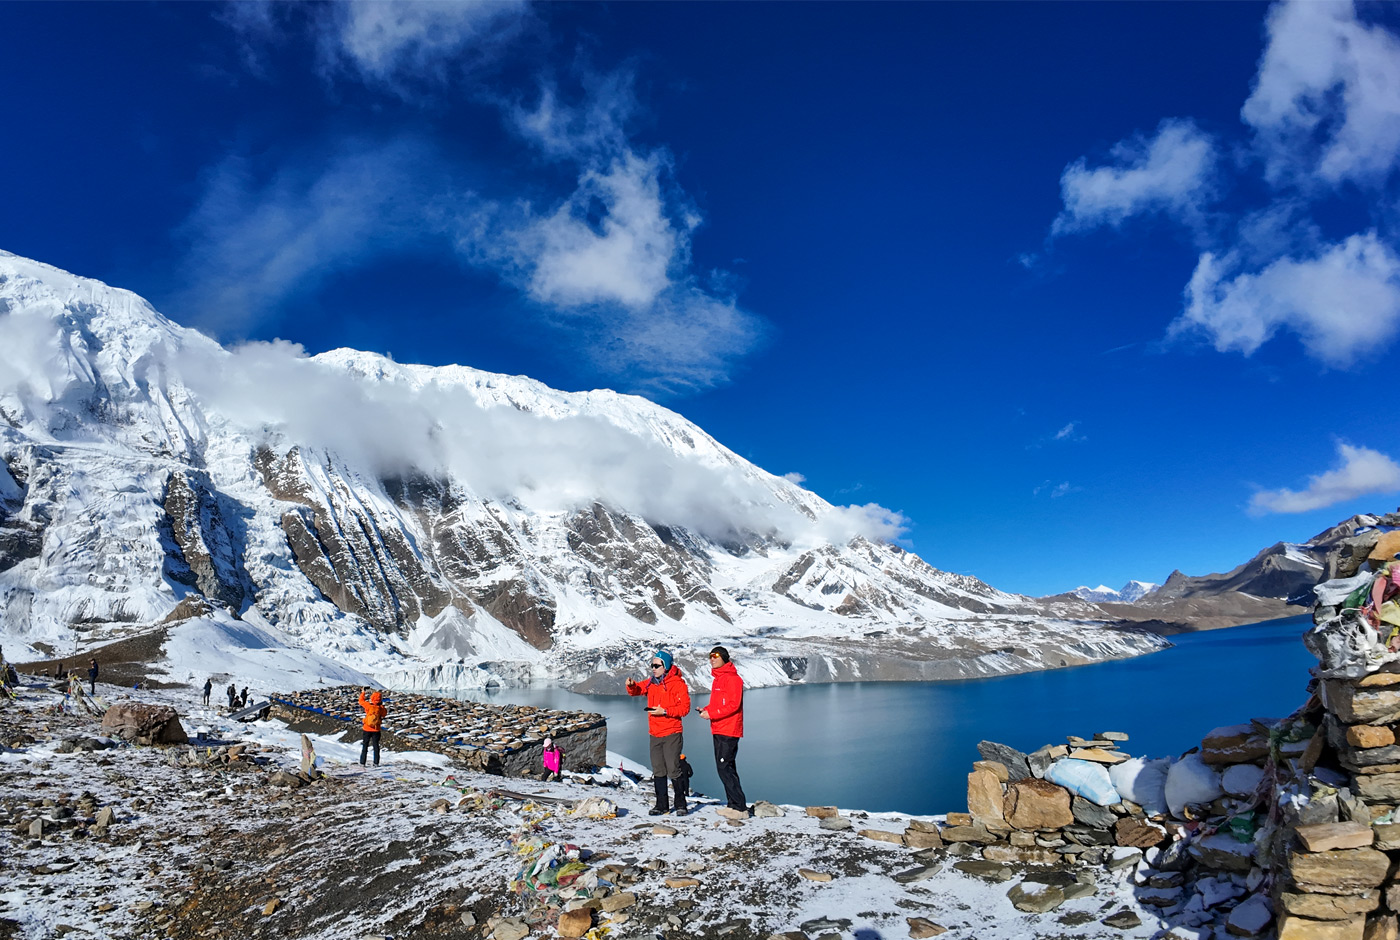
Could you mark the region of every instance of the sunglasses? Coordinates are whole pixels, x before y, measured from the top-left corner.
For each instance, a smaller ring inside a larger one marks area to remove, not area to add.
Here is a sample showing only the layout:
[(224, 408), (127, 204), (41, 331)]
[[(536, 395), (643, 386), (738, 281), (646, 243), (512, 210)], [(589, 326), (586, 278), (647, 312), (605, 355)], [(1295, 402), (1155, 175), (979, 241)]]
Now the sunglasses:
[(659, 662), (651, 662), (651, 668), (655, 669), (659, 669), (664, 668), (664, 664)]

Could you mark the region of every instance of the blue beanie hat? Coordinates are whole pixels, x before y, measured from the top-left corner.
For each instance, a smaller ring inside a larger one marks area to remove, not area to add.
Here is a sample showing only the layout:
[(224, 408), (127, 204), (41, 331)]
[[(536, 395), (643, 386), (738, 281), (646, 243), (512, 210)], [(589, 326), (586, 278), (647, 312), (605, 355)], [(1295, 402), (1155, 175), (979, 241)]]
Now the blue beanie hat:
[(673, 658), (671, 654), (663, 650), (656, 650), (651, 658), (660, 660), (664, 666), (663, 672), (668, 673), (672, 667), (673, 663)]

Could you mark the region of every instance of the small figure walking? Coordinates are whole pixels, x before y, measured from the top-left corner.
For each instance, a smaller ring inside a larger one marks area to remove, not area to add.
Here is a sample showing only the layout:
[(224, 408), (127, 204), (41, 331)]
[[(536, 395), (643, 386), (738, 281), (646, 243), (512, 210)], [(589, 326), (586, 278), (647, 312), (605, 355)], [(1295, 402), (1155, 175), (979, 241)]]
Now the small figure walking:
[(720, 814), (733, 818), (745, 818), (750, 813), (735, 764), (739, 740), (743, 735), (743, 683), (725, 647), (717, 646), (709, 653), (713, 679), (711, 698), (705, 707), (699, 710), (700, 716), (710, 721), (717, 772), (725, 789), (727, 806), (719, 810)]
[(236, 686), (232, 681), (227, 688), (228, 705), (230, 710), (234, 709), (236, 705), (236, 699), (237, 691)]
[(95, 685), (99, 672), (98, 662), (95, 658), (91, 658), (87, 672), (90, 683), (90, 694), (95, 696)]
[(562, 767), (563, 753), (561, 749), (555, 745), (551, 737), (545, 737), (543, 744), (543, 764), (545, 768), (545, 780), (562, 780)]
[(360, 762), (363, 767), (366, 763), (369, 750), (373, 746), (373, 764), (378, 767), (380, 761), (380, 742), (383, 720), (388, 710), (382, 703), (382, 693), (376, 690), (366, 698), (367, 688), (362, 688), (359, 697), (359, 705), (365, 712), (362, 724), (363, 735)]
[(203, 689), (203, 702), (206, 707), (210, 704), (210, 700), (213, 684), (212, 677), (206, 679)]
[(248, 702), (248, 691), (247, 687), (243, 687), (239, 700), (239, 708), (246, 707)]

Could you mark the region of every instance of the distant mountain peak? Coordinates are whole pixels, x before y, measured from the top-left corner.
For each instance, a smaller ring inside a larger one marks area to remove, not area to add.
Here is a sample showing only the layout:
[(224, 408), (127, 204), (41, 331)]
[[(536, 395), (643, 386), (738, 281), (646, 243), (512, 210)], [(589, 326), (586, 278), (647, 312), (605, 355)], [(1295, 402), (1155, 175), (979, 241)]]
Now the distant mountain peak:
[(1093, 588), (1081, 586), (1070, 592), (1082, 599), (1095, 603), (1133, 603), (1156, 589), (1158, 584), (1137, 580), (1130, 580), (1122, 589), (1114, 590), (1104, 585)]

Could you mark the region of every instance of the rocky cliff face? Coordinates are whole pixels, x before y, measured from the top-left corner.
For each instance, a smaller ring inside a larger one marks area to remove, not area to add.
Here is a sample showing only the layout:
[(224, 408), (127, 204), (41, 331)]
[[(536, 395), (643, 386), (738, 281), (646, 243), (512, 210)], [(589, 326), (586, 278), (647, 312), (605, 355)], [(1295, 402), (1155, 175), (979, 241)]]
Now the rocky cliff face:
[(37, 652), (66, 651), (151, 628), (180, 611), (214, 608), (298, 646), (417, 687), (544, 678), (581, 683), (631, 668), (655, 643), (696, 649), (727, 641), (765, 660), (773, 681), (996, 673), (1130, 655), (1159, 648), (1153, 639), (1090, 622), (1103, 614), (1077, 598), (1046, 602), (1004, 593), (975, 579), (942, 572), (882, 538), (866, 510), (836, 506), (739, 458), (682, 417), (649, 402), (609, 392), (562, 393), (528, 380), (455, 367), (404, 366), (371, 354), (340, 350), (310, 359), (276, 346), (229, 350), (160, 316), (137, 296), (0, 252), (0, 346), (10, 347), (19, 374), (0, 375), (0, 620), (7, 645), (17, 640)]

